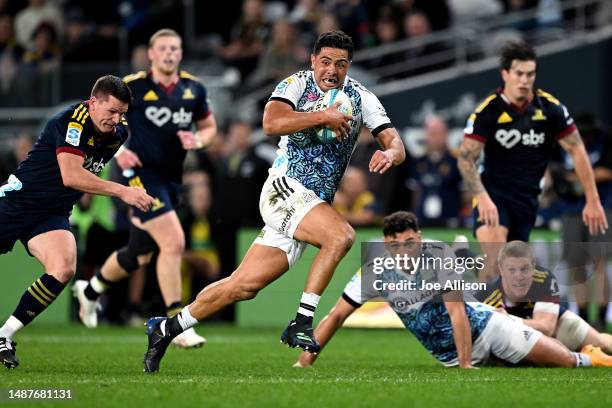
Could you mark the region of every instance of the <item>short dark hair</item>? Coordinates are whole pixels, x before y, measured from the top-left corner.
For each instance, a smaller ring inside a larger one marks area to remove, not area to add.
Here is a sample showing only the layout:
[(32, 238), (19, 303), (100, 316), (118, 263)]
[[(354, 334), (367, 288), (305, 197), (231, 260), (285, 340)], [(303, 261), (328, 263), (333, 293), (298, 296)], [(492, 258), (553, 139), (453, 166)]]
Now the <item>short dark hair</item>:
[(411, 230), (416, 232), (420, 231), (418, 219), (414, 213), (406, 211), (399, 211), (391, 214), (385, 217), (383, 221), (383, 236), (392, 236), (396, 234), (401, 233), (407, 230)]
[(507, 42), (502, 48), (500, 59), (500, 68), (504, 70), (509, 71), (511, 67), (513, 60), (526, 61), (536, 61), (536, 52), (532, 46), (524, 42)]
[(98, 98), (110, 95), (125, 103), (131, 103), (132, 96), (129, 88), (125, 82), (119, 77), (111, 75), (106, 75), (97, 79), (91, 91), (91, 96), (94, 96)]
[(318, 55), (323, 47), (326, 47), (339, 49), (343, 49), (348, 51), (349, 60), (352, 60), (354, 49), (354, 45), (351, 37), (342, 31), (336, 30), (322, 33), (318, 38), (314, 46), (313, 51), (313, 55)]

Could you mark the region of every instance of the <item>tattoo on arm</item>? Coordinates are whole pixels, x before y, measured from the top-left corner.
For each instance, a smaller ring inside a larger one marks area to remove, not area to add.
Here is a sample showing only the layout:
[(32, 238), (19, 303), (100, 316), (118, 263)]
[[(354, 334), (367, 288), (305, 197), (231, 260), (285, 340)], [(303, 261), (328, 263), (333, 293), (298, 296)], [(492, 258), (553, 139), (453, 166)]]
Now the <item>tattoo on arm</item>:
[(566, 136), (559, 141), (563, 149), (570, 153), (581, 146), (583, 146), (583, 142), (578, 132), (575, 131), (570, 134)]
[(481, 180), (480, 175), (476, 167), (475, 163), (479, 156), (483, 148), (483, 144), (479, 142), (470, 140), (465, 140), (460, 147), (458, 161), (458, 167), (468, 190), (474, 195), (476, 195), (486, 190), (485, 189)]

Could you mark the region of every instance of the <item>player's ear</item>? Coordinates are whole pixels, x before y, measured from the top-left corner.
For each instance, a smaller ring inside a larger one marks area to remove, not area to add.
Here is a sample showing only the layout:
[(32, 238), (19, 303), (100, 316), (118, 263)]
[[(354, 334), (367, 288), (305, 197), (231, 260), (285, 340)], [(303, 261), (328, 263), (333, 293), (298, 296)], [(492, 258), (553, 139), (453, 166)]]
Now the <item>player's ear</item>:
[(311, 54), (310, 58), (311, 62), (311, 69), (313, 69), (314, 71), (316, 56), (317, 55)]

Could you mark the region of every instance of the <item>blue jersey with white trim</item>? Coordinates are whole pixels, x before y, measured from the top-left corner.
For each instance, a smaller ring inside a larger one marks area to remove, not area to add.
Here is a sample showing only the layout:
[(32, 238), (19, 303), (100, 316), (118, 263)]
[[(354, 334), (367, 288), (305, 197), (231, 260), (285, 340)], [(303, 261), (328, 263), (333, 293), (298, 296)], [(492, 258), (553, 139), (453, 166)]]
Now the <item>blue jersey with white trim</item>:
[(127, 124), (123, 122), (115, 127), (112, 133), (101, 133), (96, 131), (89, 115), (88, 102), (83, 102), (68, 107), (51, 118), (42, 131), (33, 149), (10, 177), (0, 188), (0, 199), (10, 200), (25, 211), (38, 212), (69, 213), (83, 193), (74, 189), (64, 186), (56, 155), (63, 152), (82, 156), (85, 160), (83, 167), (92, 173), (98, 175), (113, 157), (118, 149), (128, 139)]
[(178, 130), (192, 130), (194, 123), (210, 114), (206, 88), (196, 77), (184, 71), (180, 71), (178, 82), (170, 87), (165, 87), (153, 81), (151, 74), (141, 70), (124, 78), (132, 93), (132, 102), (126, 115), (129, 123), (130, 135), (126, 146), (137, 154), (143, 165), (144, 169), (155, 171), (162, 179), (175, 182), (181, 182), (183, 163), (186, 153), (177, 134)]
[[(452, 326), (449, 315), (442, 298), (443, 290), (396, 290), (392, 291), (382, 288), (377, 290), (371, 283), (373, 277), (369, 269), (364, 272), (371, 275), (362, 279), (362, 271), (357, 272), (345, 287), (343, 297), (357, 307), (374, 298), (381, 297), (386, 301), (398, 316), (404, 325), (423, 345), (435, 358), (446, 364), (452, 364), (457, 361), (458, 356), (454, 340)], [(429, 267), (420, 269), (413, 274), (398, 270), (385, 268), (383, 272), (376, 275), (376, 279), (387, 284), (391, 283), (401, 284), (407, 281), (417, 282), (417, 287), (421, 282), (438, 283), (443, 287), (447, 281), (452, 280), (453, 272), (443, 268)], [(470, 323), (472, 342), (476, 341), (480, 336), (488, 323), (492, 313), (491, 308), (476, 301), (470, 293), (464, 292), (466, 314)], [(435, 265), (435, 262), (430, 262), (426, 259), (454, 259), (454, 254), (449, 246), (440, 242), (424, 240), (421, 249), (424, 265)]]
[[(313, 191), (322, 199), (331, 204), (339, 183), (351, 157), (362, 126), (366, 126), (375, 136), (381, 131), (392, 126), (386, 112), (377, 97), (355, 80), (347, 76), (341, 89), (348, 95), (352, 104), (352, 116), (350, 136), (341, 141), (334, 141), (330, 143), (323, 143), (318, 140), (315, 129), (307, 129), (281, 137), (276, 159), (270, 171), (276, 174), (284, 174), (299, 181), (305, 187)], [(315, 81), (313, 71), (301, 71), (279, 82), (269, 99), (287, 103), (297, 112), (312, 112), (315, 104), (324, 94)]]

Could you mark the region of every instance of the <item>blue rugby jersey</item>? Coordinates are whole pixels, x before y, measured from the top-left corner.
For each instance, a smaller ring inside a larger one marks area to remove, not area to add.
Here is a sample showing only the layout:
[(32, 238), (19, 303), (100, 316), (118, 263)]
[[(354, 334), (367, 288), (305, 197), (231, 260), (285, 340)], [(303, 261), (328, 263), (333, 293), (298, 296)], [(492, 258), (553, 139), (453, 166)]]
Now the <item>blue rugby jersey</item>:
[(68, 107), (52, 117), (42, 131), (33, 149), (10, 177), (0, 188), (0, 199), (10, 200), (26, 211), (39, 212), (69, 213), (83, 193), (68, 187), (64, 186), (56, 155), (65, 152), (82, 156), (85, 160), (83, 167), (92, 173), (98, 175), (112, 158), (121, 145), (126, 141), (128, 134), (125, 121), (115, 127), (112, 133), (101, 133), (96, 130), (89, 115), (88, 102), (86, 101)]
[(177, 135), (178, 130), (191, 130), (195, 122), (206, 117), (211, 114), (207, 98), (207, 91), (198, 78), (184, 71), (180, 71), (178, 82), (170, 87), (166, 87), (153, 81), (150, 72), (141, 71), (123, 78), (131, 90), (133, 98), (132, 103), (126, 116), (129, 123), (130, 135), (126, 147), (138, 154), (145, 170), (154, 170), (162, 179), (181, 183), (183, 163), (186, 154)]

